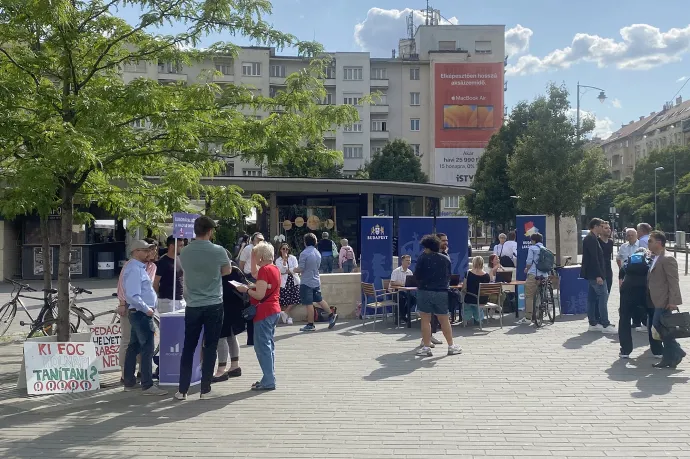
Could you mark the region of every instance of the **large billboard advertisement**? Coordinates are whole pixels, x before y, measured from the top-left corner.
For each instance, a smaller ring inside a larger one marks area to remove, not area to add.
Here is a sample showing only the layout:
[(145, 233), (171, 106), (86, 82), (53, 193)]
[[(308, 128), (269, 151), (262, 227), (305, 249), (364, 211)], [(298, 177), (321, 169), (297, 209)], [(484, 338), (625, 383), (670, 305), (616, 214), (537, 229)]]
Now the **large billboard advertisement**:
[(503, 63), (436, 63), (434, 67), (435, 103), (435, 144), (434, 181), (440, 184), (460, 186), (471, 186), (479, 159), (492, 135), (501, 127), (503, 120), (504, 104)]

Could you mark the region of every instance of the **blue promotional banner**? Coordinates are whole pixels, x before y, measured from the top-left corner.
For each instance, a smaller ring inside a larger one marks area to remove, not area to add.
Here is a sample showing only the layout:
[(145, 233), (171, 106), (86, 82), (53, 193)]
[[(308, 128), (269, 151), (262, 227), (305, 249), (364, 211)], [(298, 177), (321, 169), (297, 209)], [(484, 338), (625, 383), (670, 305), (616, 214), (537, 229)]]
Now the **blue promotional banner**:
[(460, 275), (460, 280), (464, 279), (469, 267), (468, 250), (468, 241), (469, 223), (467, 217), (454, 216), (452, 217), (436, 217), (436, 233), (443, 233), (448, 236), (449, 244), (449, 252), (451, 263), (452, 274)]
[(525, 269), (528, 250), (531, 243), (530, 238), (533, 233), (542, 233), (544, 246), (547, 246), (546, 223), (546, 215), (518, 215), (516, 218), (517, 252), (517, 266), (516, 279), (522, 281), (526, 280), (526, 276)]
[(411, 258), (411, 264), (410, 269), (414, 271), (417, 259), (423, 250), (420, 244), (422, 238), (426, 235), (433, 233), (433, 217), (399, 217), (398, 224), (398, 251), (399, 263), (401, 263), (400, 258), (404, 255), (409, 255)]
[[(177, 312), (175, 313), (164, 313), (160, 315), (160, 342), (159, 381), (160, 385), (178, 385), (180, 373), (180, 360), (184, 344), (185, 324), (185, 314)], [(201, 380), (201, 369), (200, 360), (203, 336), (203, 333), (200, 337), (193, 359), (191, 385), (199, 384)]]
[(587, 301), (589, 286), (587, 280), (580, 278), (580, 266), (568, 266), (557, 269), (560, 280), (559, 289), (559, 297), (561, 305), (561, 314), (587, 314)]
[[(361, 252), (361, 281), (367, 283), (372, 283), (377, 291), (383, 288), (383, 279), (390, 279), (392, 270), (393, 256), (393, 218), (384, 216), (377, 216), (373, 217), (361, 217), (361, 238), (360, 242)], [(374, 313), (373, 309), (366, 309), (363, 315), (370, 315)], [(374, 300), (363, 297), (363, 305)]]
[(186, 238), (189, 239), (193, 239), (195, 237), (194, 230), (194, 221), (200, 216), (199, 214), (179, 213), (173, 213), (173, 234), (172, 234), (175, 238), (182, 239)]

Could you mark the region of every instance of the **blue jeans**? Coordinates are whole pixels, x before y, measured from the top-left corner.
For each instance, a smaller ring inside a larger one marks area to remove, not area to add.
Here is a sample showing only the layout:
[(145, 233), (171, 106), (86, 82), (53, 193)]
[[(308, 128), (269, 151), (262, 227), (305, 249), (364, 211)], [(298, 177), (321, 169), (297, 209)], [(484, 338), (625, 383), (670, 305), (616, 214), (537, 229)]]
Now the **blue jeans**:
[(264, 319), (254, 323), (254, 347), (258, 361), (263, 373), (263, 376), (260, 382), (261, 387), (272, 388), (276, 387), (275, 374), (275, 347), (274, 336), (277, 322), (280, 314), (274, 314)]
[(607, 327), (611, 324), (608, 317), (607, 305), (608, 299), (608, 288), (605, 279), (601, 286), (594, 280), (588, 280), (589, 285), (588, 294), (588, 318), (590, 326), (594, 326), (600, 323), (603, 327)]
[[(684, 353), (676, 339), (672, 337), (667, 337), (662, 339), (663, 347), (663, 362), (675, 363), (683, 357)], [(659, 331), (662, 329), (661, 324), (661, 318), (666, 315), (670, 315), (672, 312), (665, 309), (655, 308), (652, 323), (655, 328)]]
[(342, 264), (343, 273), (350, 273), (353, 271), (354, 267), (354, 261), (352, 260), (345, 260)]
[(334, 257), (331, 255), (323, 255), (321, 260), (320, 269), (320, 273), (324, 274), (328, 274), (333, 272), (334, 262)]
[(137, 355), (141, 353), (141, 363), (140, 365), (142, 389), (147, 389), (153, 386), (152, 371), (152, 361), (154, 350), (154, 328), (153, 319), (142, 312), (130, 310), (128, 315), (131, 326), (131, 330), (130, 341), (125, 356), (123, 380), (125, 385), (131, 387), (136, 384), (136, 378), (135, 374)]

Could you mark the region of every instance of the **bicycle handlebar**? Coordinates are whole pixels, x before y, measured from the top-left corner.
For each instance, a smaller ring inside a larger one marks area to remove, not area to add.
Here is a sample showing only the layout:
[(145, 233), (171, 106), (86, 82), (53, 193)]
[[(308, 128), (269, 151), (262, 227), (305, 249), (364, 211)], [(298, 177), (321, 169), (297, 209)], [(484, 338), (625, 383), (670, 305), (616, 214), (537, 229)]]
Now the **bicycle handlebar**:
[(8, 278), (5, 278), (5, 282), (6, 281), (24, 290), (26, 290), (30, 292), (37, 292), (37, 290), (32, 288), (27, 284), (23, 284), (21, 283)]
[(71, 288), (73, 292), (74, 293), (78, 295), (83, 293), (91, 295), (92, 293), (93, 292), (80, 287), (72, 286)]

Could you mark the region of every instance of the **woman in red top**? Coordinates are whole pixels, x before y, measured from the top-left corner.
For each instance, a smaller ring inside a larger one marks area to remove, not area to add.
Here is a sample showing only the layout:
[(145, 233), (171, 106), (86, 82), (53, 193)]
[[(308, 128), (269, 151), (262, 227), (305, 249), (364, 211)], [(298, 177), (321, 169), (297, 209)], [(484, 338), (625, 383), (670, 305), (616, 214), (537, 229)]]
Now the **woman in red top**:
[(252, 386), (252, 390), (260, 391), (267, 390), (275, 390), (275, 347), (274, 338), (275, 330), (281, 311), (279, 300), (281, 277), (279, 269), (273, 264), (274, 254), (274, 247), (270, 244), (261, 242), (252, 249), (252, 256), (259, 268), (255, 284), (252, 288), (238, 287), (241, 292), (247, 291), (251, 302), (258, 309), (254, 318), (254, 347), (263, 375), (263, 379)]

